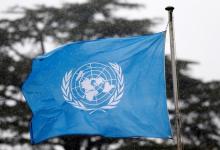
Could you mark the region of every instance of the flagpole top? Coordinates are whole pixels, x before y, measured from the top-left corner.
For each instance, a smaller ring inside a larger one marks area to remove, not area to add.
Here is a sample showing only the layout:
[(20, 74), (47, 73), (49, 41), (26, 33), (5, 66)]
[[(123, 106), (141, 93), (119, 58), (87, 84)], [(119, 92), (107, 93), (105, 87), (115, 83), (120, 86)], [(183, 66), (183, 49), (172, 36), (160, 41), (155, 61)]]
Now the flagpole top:
[(172, 6), (168, 6), (164, 9), (171, 12), (174, 10), (174, 7)]

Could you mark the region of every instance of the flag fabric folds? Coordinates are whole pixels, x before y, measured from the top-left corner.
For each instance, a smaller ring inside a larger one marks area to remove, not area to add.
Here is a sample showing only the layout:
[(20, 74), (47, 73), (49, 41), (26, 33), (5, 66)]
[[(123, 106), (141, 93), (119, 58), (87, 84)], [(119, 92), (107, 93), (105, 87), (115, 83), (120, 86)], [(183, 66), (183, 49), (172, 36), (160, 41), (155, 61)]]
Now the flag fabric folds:
[(32, 70), (22, 87), (22, 91), (27, 102), (32, 111), (32, 119), (30, 125), (31, 140), (33, 144), (41, 142), (45, 140), (56, 136), (76, 134), (77, 135), (99, 135), (107, 137), (140, 137), (163, 138), (170, 138), (172, 137), (166, 102), (166, 93), (164, 57), (165, 31), (154, 34), (121, 38), (110, 38), (87, 41), (82, 41), (70, 43), (62, 46), (44, 55), (36, 57), (33, 61)]

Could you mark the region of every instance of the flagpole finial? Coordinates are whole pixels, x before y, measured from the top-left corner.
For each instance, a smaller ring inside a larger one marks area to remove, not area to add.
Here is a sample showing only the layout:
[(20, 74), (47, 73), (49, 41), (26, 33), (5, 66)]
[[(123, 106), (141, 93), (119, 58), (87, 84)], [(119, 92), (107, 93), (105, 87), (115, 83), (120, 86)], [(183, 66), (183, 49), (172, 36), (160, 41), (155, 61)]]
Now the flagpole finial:
[(165, 9), (165, 10), (170, 11), (172, 12), (174, 9), (174, 7), (172, 6), (167, 6)]

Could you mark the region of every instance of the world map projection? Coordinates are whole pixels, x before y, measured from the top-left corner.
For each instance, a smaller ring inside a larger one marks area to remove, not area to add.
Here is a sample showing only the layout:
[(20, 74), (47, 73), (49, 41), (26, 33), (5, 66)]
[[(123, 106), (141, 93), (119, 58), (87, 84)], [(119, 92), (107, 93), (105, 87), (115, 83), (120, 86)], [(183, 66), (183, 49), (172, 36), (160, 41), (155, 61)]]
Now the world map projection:
[(74, 74), (72, 80), (72, 93), (75, 99), (79, 99), (82, 103), (90, 105), (98, 105), (109, 99), (115, 91), (117, 83), (117, 78), (115, 73), (113, 69), (108, 65), (103, 64), (99, 63), (91, 63), (84, 65), (77, 70)]

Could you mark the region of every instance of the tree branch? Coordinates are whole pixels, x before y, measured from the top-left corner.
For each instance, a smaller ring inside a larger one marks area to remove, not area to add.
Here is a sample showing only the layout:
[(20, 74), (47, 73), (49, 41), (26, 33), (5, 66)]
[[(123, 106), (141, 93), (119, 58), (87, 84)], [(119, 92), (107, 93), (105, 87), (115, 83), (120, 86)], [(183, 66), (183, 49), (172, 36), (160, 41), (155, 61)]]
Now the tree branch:
[(24, 59), (30, 59), (28, 57), (24, 55), (19, 52), (18, 53), (18, 49), (17, 51), (13, 46), (10, 46), (10, 50), (14, 52), (15, 54)]

